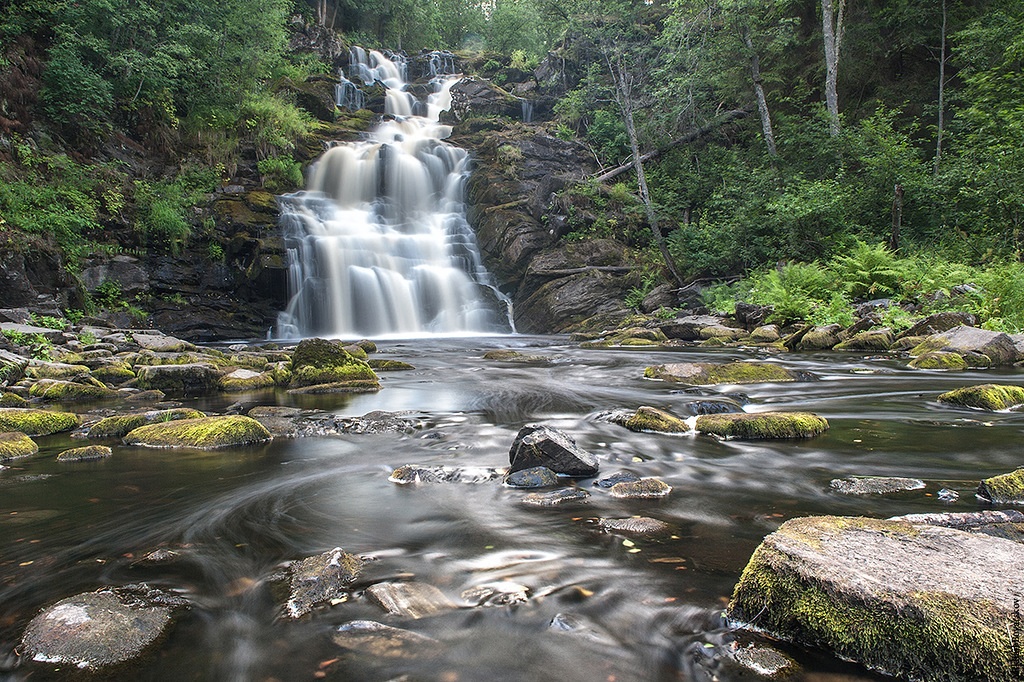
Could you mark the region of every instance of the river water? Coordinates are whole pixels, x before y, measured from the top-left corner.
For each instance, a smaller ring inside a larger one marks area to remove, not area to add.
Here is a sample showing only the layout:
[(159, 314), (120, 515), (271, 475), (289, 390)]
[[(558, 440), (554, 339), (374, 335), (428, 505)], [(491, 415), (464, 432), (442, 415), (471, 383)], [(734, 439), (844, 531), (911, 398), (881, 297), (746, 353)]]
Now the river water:
[[(888, 516), (915, 512), (976, 510), (975, 488), (979, 479), (1017, 467), (1024, 412), (990, 414), (942, 406), (937, 393), (972, 383), (1021, 381), (1018, 370), (946, 373), (909, 370), (900, 358), (846, 354), (783, 354), (770, 360), (816, 375), (815, 382), (691, 388), (643, 379), (644, 366), (667, 362), (751, 359), (756, 353), (730, 350), (582, 350), (562, 337), (508, 337), (381, 341), (377, 357), (411, 362), (416, 371), (384, 373), (379, 394), (303, 397), (267, 392), (188, 403), (215, 413), (240, 397), (248, 404), (289, 404), (355, 417), (375, 410), (412, 411), (421, 425), (411, 434), (364, 434), (276, 441), (263, 447), (205, 453), (115, 446), (113, 457), (99, 463), (57, 465), (54, 454), (80, 442), (65, 435), (38, 439), (42, 451), (0, 473), (0, 665), (0, 681), (46, 679), (31, 664), (12, 669), (10, 652), (36, 610), (63, 597), (108, 585), (144, 581), (183, 594), (194, 604), (154, 654), (121, 680), (520, 680), (603, 681), (756, 679), (722, 660), (736, 634), (721, 620), (721, 612), (752, 550), (785, 519), (812, 514)], [(623, 470), (660, 478), (674, 487), (667, 499), (648, 501), (614, 499), (584, 480), (577, 485), (593, 492), (587, 504), (546, 508), (523, 505), (524, 492), (493, 483), (402, 486), (387, 481), (390, 470), (403, 464), (501, 467), (517, 430), (534, 421), (564, 430), (599, 458), (603, 475)], [(812, 440), (776, 442), (720, 442), (707, 437), (635, 433), (597, 418), (603, 410), (653, 405), (685, 416), (696, 399), (724, 397), (743, 403), (746, 410), (808, 410), (829, 418), (831, 430)], [(296, 622), (283, 619), (265, 581), (281, 563), (336, 548), (372, 558), (349, 600)], [(469, 607), (414, 621), (391, 619), (363, 595), (362, 588), (385, 579), (431, 583), (459, 604), (463, 590), (503, 580), (528, 587), (530, 600), (515, 606)], [(335, 645), (329, 636), (340, 624), (370, 618), (438, 639), (433, 655), (410, 660), (362, 658)], [(912, 476), (926, 480), (927, 489), (885, 497), (845, 497), (829, 491), (830, 479), (850, 475)], [(795, 679), (832, 682), (882, 679), (822, 654), (786, 649), (803, 667)], [(672, 524), (672, 534), (655, 540), (599, 533), (591, 518), (647, 515)], [(484, 351), (500, 346), (548, 356), (550, 365), (528, 366), (483, 360)], [(158, 546), (178, 549), (186, 559), (166, 567), (132, 567), (133, 562)], [(935, 495), (943, 486), (960, 492), (959, 502), (941, 502)]]

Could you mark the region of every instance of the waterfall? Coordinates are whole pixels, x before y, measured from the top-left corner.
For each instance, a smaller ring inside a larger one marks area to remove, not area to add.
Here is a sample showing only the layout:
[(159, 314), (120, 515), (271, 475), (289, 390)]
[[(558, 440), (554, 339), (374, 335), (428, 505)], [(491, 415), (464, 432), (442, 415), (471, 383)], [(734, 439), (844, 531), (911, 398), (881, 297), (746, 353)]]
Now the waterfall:
[[(362, 106), (360, 84), (385, 86), (385, 119), (361, 141), (339, 144), (328, 150), (310, 169), (306, 191), (278, 197), (289, 267), (289, 305), (278, 317), (277, 335), (283, 337), (327, 336), (332, 337), (477, 333), (504, 333), (512, 330), (509, 300), (494, 287), (481, 259), (474, 234), (466, 218), (464, 194), (469, 171), (468, 152), (445, 142), (452, 129), (439, 123), (440, 113), (451, 106), (450, 88), (459, 78), (437, 74), (426, 102), (418, 102), (407, 90), (405, 57), (352, 48), (349, 78), (343, 78), (337, 89), (338, 106)], [(449, 70), (442, 56), (430, 60), (430, 72)]]
[(534, 103), (526, 98), (521, 98), (522, 122), (529, 124), (533, 123), (534, 111)]

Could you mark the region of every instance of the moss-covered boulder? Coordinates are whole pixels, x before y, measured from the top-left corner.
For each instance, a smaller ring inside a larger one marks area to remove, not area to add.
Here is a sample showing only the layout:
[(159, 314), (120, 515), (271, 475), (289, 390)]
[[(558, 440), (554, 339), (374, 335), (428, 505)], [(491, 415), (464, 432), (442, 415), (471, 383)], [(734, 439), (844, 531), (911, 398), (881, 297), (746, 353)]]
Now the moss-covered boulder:
[(764, 539), (752, 556), (737, 585), (726, 614), (733, 624), (750, 626), (801, 646), (823, 649), (900, 678), (939, 682), (1008, 682), (1019, 679), (1014, 653), (1015, 591), (1007, 586), (1018, 584), (1024, 545), (987, 535), (908, 521), (841, 517), (808, 517), (790, 520)]
[(750, 333), (749, 341), (753, 343), (775, 343), (779, 341), (781, 337), (778, 325), (772, 324), (759, 326)]
[(0, 434), (0, 462), (6, 462), (11, 460), (30, 456), (38, 452), (38, 446), (33, 440), (23, 433), (19, 432), (4, 432)]
[(997, 504), (1024, 504), (1024, 468), (1019, 468), (1012, 472), (985, 479), (979, 485), (977, 493), (981, 498)]
[(604, 348), (622, 346), (653, 346), (667, 342), (669, 338), (659, 329), (651, 329), (639, 327), (630, 327), (611, 332), (597, 339), (581, 342), (581, 348)]
[(1024, 403), (1024, 387), (1013, 385), (984, 384), (956, 389), (939, 395), (938, 400), (949, 404), (995, 411), (1007, 409)]
[(293, 354), (291, 362), (291, 378), (289, 386), (302, 392), (369, 391), (380, 389), (378, 377), (366, 362), (353, 356), (337, 343), (322, 339), (308, 339), (300, 342)]
[(922, 354), (914, 358), (909, 364), (910, 368), (926, 370), (961, 370), (966, 369), (968, 365), (964, 357), (960, 354), (955, 352), (937, 351), (930, 351)]
[(118, 386), (134, 379), (136, 376), (128, 364), (124, 362), (106, 362), (96, 367), (90, 371), (93, 377), (107, 385)]
[(20, 380), (24, 375), (26, 369), (29, 363), (29, 359), (15, 353), (6, 350), (0, 349), (0, 384), (4, 384), (9, 385)]
[(894, 343), (894, 338), (892, 330), (888, 328), (880, 328), (859, 332), (847, 340), (840, 343), (834, 347), (834, 350), (845, 351), (871, 351), (878, 352), (887, 351), (891, 349)]
[(831, 325), (817, 326), (807, 331), (796, 344), (796, 349), (801, 350), (827, 350), (832, 348), (839, 343), (839, 333), (842, 329), (840, 325), (836, 324)]
[(84, 365), (55, 362), (46, 362), (33, 360), (28, 366), (25, 371), (25, 375), (30, 378), (39, 379), (67, 379), (90, 374), (90, 368)]
[(543, 365), (552, 363), (549, 357), (539, 355), (527, 354), (511, 349), (498, 349), (485, 352), (483, 359), (487, 360), (514, 363), (532, 365)]
[(219, 386), (219, 374), (213, 365), (209, 363), (188, 363), (179, 365), (167, 365), (137, 366), (137, 387), (144, 390), (160, 390), (170, 393), (196, 395), (206, 394), (215, 391)]
[(920, 356), (935, 351), (941, 351), (958, 353), (966, 358), (971, 355), (985, 356), (989, 361), (984, 365), (1009, 365), (1020, 359), (1020, 355), (1013, 340), (1008, 334), (966, 326), (960, 326), (943, 332), (934, 334), (910, 351), (911, 356)]
[(49, 379), (45, 379), (35, 382), (31, 387), (29, 393), (32, 397), (36, 397), (46, 401), (63, 402), (110, 399), (117, 396), (117, 392), (104, 386), (96, 386), (91, 384)]
[(796, 381), (800, 378), (796, 373), (778, 365), (770, 363), (747, 362), (719, 363), (673, 363), (647, 367), (643, 376), (649, 378), (695, 385), (764, 383), (789, 382)]
[(622, 425), (633, 431), (642, 432), (683, 433), (687, 432), (691, 429), (687, 422), (663, 410), (649, 406), (642, 406), (622, 421)]
[(237, 415), (180, 420), (146, 425), (135, 429), (123, 437), (126, 444), (146, 447), (165, 448), (183, 447), (207, 450), (235, 446), (245, 446), (267, 442), (272, 439), (271, 433), (259, 422), (249, 417)]
[(71, 430), (79, 425), (79, 417), (72, 413), (26, 408), (0, 408), (0, 431), (18, 431), (30, 436), (41, 436)]
[(204, 418), (205, 414), (197, 410), (189, 408), (175, 408), (164, 410), (154, 410), (145, 412), (111, 416), (102, 419), (90, 428), (87, 435), (90, 438), (122, 438), (130, 432), (144, 425), (179, 420)]
[(274, 375), (270, 372), (257, 372), (249, 369), (239, 368), (221, 377), (221, 387), (224, 392), (240, 392), (274, 387), (276, 383)]
[(62, 451), (56, 458), (58, 462), (66, 463), (75, 462), (95, 461), (107, 458), (113, 455), (110, 447), (98, 445), (91, 445)]
[(12, 392), (0, 392), (0, 408), (13, 407), (28, 407), (29, 403), (26, 399)]
[(403, 361), (383, 359), (370, 359), (367, 364), (374, 370), (378, 372), (383, 371), (404, 371), (415, 370), (414, 366)]
[(763, 413), (738, 413), (702, 415), (696, 419), (696, 430), (701, 433), (716, 435), (722, 437), (748, 440), (765, 439), (784, 439), (805, 438), (819, 435), (828, 429), (829, 425), (826, 419), (811, 413), (794, 413), (767, 412)]

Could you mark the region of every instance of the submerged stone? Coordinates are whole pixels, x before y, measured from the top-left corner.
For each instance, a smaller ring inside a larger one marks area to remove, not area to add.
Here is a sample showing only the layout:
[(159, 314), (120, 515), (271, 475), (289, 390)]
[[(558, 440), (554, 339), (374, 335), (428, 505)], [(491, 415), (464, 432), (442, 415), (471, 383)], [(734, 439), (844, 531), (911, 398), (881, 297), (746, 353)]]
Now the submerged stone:
[(551, 364), (551, 359), (544, 356), (526, 354), (510, 349), (501, 349), (486, 352), (483, 356), (483, 359), (513, 363), (536, 365), (542, 365)]
[(246, 416), (233, 415), (180, 420), (146, 425), (135, 429), (124, 437), (125, 444), (159, 448), (186, 447), (200, 449), (213, 449), (234, 446), (252, 445), (267, 442), (272, 439), (271, 433), (259, 422)]
[(631, 499), (645, 499), (665, 497), (671, 493), (672, 489), (669, 485), (657, 478), (642, 478), (636, 481), (625, 481), (614, 484), (609, 490), (613, 497)]
[(509, 473), (504, 480), (505, 485), (520, 488), (537, 488), (550, 487), (559, 485), (559, 479), (556, 473), (546, 467), (538, 466)]
[(45, 609), (30, 622), (22, 638), (22, 648), (25, 656), (37, 661), (88, 669), (97, 669), (130, 661), (141, 655), (162, 636), (170, 624), (174, 610), (187, 606), (187, 601), (174, 595), (141, 584), (102, 590), (66, 598)]
[(645, 370), (644, 377), (694, 385), (791, 382), (799, 380), (797, 374), (783, 367), (770, 363), (744, 362), (735, 362), (722, 364), (706, 363), (673, 363), (648, 367)]
[(417, 619), (438, 614), (458, 608), (458, 605), (453, 602), (436, 587), (430, 584), (415, 582), (385, 582), (372, 585), (365, 591), (368, 597), (391, 615), (399, 617)]
[(858, 477), (846, 479), (833, 479), (830, 483), (831, 489), (839, 493), (849, 495), (889, 494), (899, 492), (925, 489), (925, 483), (919, 479), (896, 477)]
[(641, 406), (624, 421), (623, 425), (631, 431), (642, 432), (684, 433), (690, 430), (690, 426), (683, 420), (663, 410), (648, 406)]
[(53, 379), (43, 379), (34, 383), (31, 387), (29, 393), (32, 397), (36, 397), (46, 401), (63, 402), (110, 399), (117, 396), (117, 392), (103, 386), (98, 386), (88, 383), (82, 383)]
[(939, 395), (938, 400), (949, 404), (995, 411), (1004, 410), (1024, 403), (1024, 387), (1013, 385), (983, 384), (953, 390)]
[(634, 535), (654, 535), (668, 533), (671, 529), (668, 523), (648, 517), (638, 516), (634, 517), (616, 519), (608, 518), (600, 518), (596, 520), (597, 527), (604, 531), (611, 533), (620, 533)]
[(436, 639), (408, 630), (385, 625), (375, 621), (359, 620), (346, 623), (338, 627), (331, 635), (332, 641), (340, 647), (377, 659), (399, 659), (417, 661), (431, 658), (436, 656), (441, 643)]
[(534, 506), (548, 507), (579, 502), (585, 502), (589, 499), (590, 495), (587, 491), (576, 488), (568, 488), (544, 493), (531, 493), (526, 495), (522, 498), (522, 502)]
[(505, 474), (505, 470), (485, 467), (456, 467), (437, 465), (429, 466), (409, 464), (396, 468), (389, 477), (389, 481), (402, 485), (428, 483), (481, 483), (499, 479)]
[(619, 483), (624, 482), (630, 482), (639, 481), (640, 477), (633, 472), (621, 471), (602, 478), (594, 482), (594, 485), (601, 488), (610, 488)]
[(72, 413), (26, 408), (0, 408), (0, 431), (19, 431), (29, 436), (41, 436), (71, 430), (78, 426), (79, 422), (78, 416)]
[(733, 653), (733, 658), (736, 663), (760, 676), (776, 679), (780, 679), (788, 676), (797, 670), (799, 666), (793, 659), (774, 648), (762, 645), (750, 645), (752, 646), (738, 648)]
[(289, 596), (285, 607), (287, 615), (291, 618), (298, 618), (310, 612), (316, 606), (347, 597), (347, 589), (357, 578), (364, 563), (362, 559), (339, 548), (310, 557), (294, 563), (289, 568)]
[(942, 351), (930, 351), (922, 354), (914, 358), (909, 364), (910, 368), (926, 370), (960, 370), (968, 368), (968, 364), (964, 357), (959, 353)]
[(37, 444), (28, 436), (21, 432), (4, 432), (0, 434), (0, 462), (8, 462), (12, 460), (30, 456), (36, 454), (39, 449)]
[(696, 428), (698, 432), (729, 438), (746, 439), (784, 439), (805, 438), (818, 435), (830, 428), (827, 420), (811, 413), (794, 413), (767, 412), (763, 413), (739, 413), (708, 415), (697, 417)]
[(66, 450), (60, 453), (57, 457), (57, 462), (75, 462), (94, 461), (107, 458), (113, 455), (110, 447), (98, 445), (92, 445)]
[(90, 438), (119, 438), (123, 437), (135, 429), (150, 423), (174, 421), (184, 419), (192, 419), (205, 417), (205, 413), (189, 408), (174, 408), (166, 410), (160, 410), (113, 416), (102, 419), (90, 428), (87, 435)]
[(517, 435), (511, 447), (509, 457), (510, 465), (510, 473), (538, 466), (544, 466), (561, 475), (584, 477), (596, 475), (599, 466), (595, 457), (578, 446), (574, 440), (565, 433), (543, 425), (531, 424), (523, 427)]
[(801, 646), (826, 649), (837, 655), (901, 678), (953, 682), (975, 681), (1006, 682), (1017, 679), (1012, 628), (1016, 611), (1011, 585), (1017, 584), (1024, 555), (1024, 545), (975, 533), (905, 521), (844, 517), (809, 517), (790, 520), (764, 539), (751, 558), (736, 587), (726, 615), (736, 624), (748, 625)]
[(979, 485), (977, 495), (983, 499), (998, 504), (1024, 504), (1024, 468), (1019, 468), (1012, 472), (985, 479)]

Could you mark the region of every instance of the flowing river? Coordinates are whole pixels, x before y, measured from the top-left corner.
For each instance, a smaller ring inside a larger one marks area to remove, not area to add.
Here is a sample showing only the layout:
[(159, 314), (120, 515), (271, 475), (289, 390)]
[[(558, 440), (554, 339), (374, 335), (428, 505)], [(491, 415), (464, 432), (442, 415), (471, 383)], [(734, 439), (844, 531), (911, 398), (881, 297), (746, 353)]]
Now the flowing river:
[[(193, 603), (154, 654), (117, 678), (137, 680), (544, 680), (578, 681), (741, 680), (754, 678), (723, 661), (735, 634), (720, 618), (734, 585), (757, 543), (786, 519), (813, 514), (888, 516), (915, 512), (976, 510), (974, 491), (979, 479), (1017, 467), (1024, 412), (984, 413), (939, 405), (937, 393), (972, 383), (1021, 381), (1019, 370), (935, 374), (907, 369), (902, 359), (851, 354), (786, 354), (773, 360), (817, 376), (816, 382), (688, 388), (642, 378), (645, 365), (676, 361), (721, 361), (752, 356), (732, 349), (583, 350), (563, 337), (510, 336), (382, 342), (377, 357), (410, 361), (417, 370), (383, 374), (380, 393), (310, 397), (268, 392), (242, 395), (245, 405), (286, 404), (354, 417), (376, 410), (412, 411), (421, 425), (411, 433), (280, 439), (263, 447), (206, 452), (115, 447), (113, 458), (89, 464), (57, 464), (54, 453), (79, 442), (65, 435), (37, 439), (42, 451), (0, 473), (0, 681), (41, 679), (26, 666), (15, 667), (11, 651), (36, 610), (63, 597), (104, 586), (143, 581), (180, 593)], [(664, 479), (674, 491), (664, 500), (615, 500), (584, 479), (576, 484), (592, 492), (588, 503), (539, 509), (520, 502), (525, 493), (497, 482), (397, 485), (387, 478), (401, 464), (501, 467), (507, 465), (509, 445), (522, 425), (533, 421), (562, 429), (599, 458), (602, 475), (624, 470)], [(804, 441), (722, 442), (707, 437), (634, 433), (597, 417), (604, 410), (654, 405), (685, 416), (696, 400), (728, 397), (748, 410), (809, 410), (829, 418), (827, 434)], [(377, 559), (367, 565), (349, 600), (297, 621), (284, 619), (266, 581), (280, 564), (336, 548)], [(335, 646), (329, 635), (340, 625), (359, 618), (387, 622), (439, 640), (429, 655), (406, 660), (359, 656)], [(384, 579), (430, 582), (462, 607), (420, 620), (393, 620), (364, 596), (361, 588)], [(912, 476), (926, 480), (927, 489), (890, 496), (847, 497), (830, 491), (829, 480), (850, 475)], [(794, 679), (824, 682), (882, 679), (857, 666), (817, 653), (788, 649), (803, 668)], [(647, 515), (671, 524), (673, 532), (656, 540), (601, 533), (590, 520)], [(469, 588), (504, 581), (527, 587), (530, 599), (514, 606), (471, 606), (459, 598)], [(485, 351), (508, 346), (552, 359), (548, 365), (517, 365), (481, 359)], [(176, 564), (143, 568), (132, 563), (158, 546), (176, 549), (186, 558)], [(211, 412), (223, 411), (235, 397), (187, 403)], [(938, 500), (941, 487), (961, 493), (956, 503)]]

